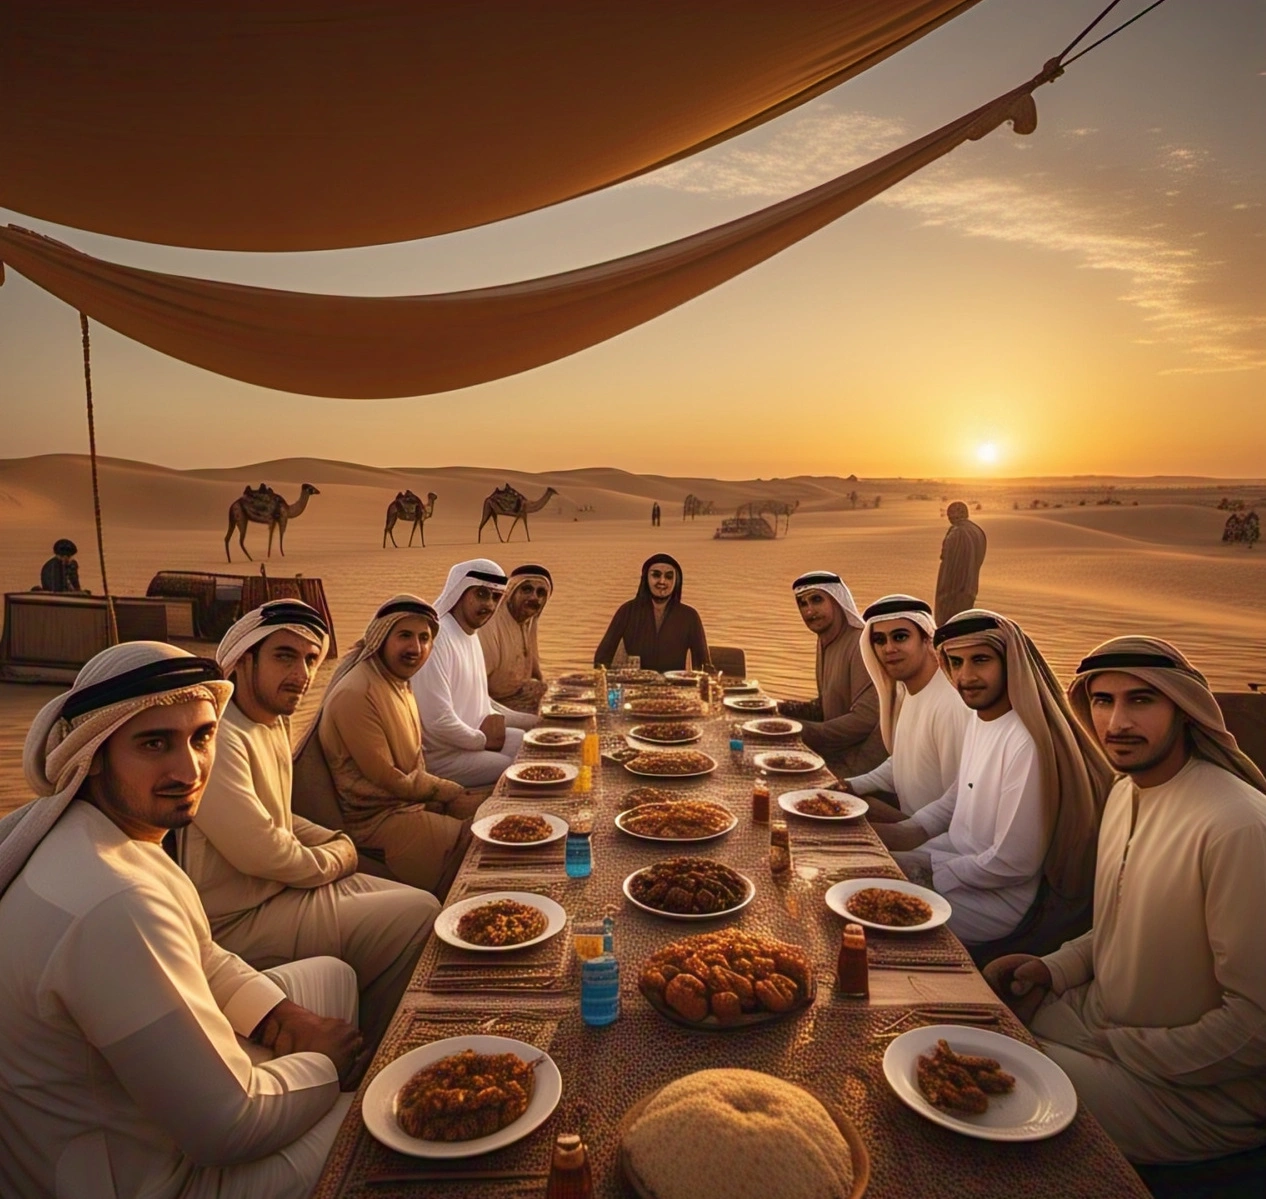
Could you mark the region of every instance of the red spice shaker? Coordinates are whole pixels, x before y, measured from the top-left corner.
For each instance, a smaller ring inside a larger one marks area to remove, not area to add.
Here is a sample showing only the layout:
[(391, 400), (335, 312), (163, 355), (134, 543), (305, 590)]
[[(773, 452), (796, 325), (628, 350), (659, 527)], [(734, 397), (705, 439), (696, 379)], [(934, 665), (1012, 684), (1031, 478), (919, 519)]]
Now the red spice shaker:
[(845, 926), (838, 958), (836, 974), (837, 989), (844, 995), (859, 998), (869, 998), (868, 962), (864, 930), (862, 926), (850, 923)]
[(758, 824), (769, 824), (771, 816), (771, 792), (766, 778), (762, 775), (758, 775), (753, 785), (752, 798), (752, 822)]
[(591, 1168), (586, 1148), (578, 1134), (564, 1133), (558, 1136), (554, 1147), (546, 1190), (545, 1199), (592, 1199), (593, 1191)]

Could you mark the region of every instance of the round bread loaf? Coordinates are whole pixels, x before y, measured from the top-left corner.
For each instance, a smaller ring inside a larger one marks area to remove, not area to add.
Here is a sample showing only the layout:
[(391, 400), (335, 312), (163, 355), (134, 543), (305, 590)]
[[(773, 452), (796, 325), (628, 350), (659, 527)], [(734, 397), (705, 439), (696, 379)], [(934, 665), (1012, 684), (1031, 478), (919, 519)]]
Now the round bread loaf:
[(843, 1199), (851, 1193), (854, 1174), (849, 1146), (824, 1106), (800, 1087), (759, 1072), (737, 1069), (702, 1070), (670, 1083), (658, 1092), (623, 1135), (626, 1164), (644, 1188), (658, 1199), (696, 1199), (709, 1191), (722, 1170), (726, 1199)]

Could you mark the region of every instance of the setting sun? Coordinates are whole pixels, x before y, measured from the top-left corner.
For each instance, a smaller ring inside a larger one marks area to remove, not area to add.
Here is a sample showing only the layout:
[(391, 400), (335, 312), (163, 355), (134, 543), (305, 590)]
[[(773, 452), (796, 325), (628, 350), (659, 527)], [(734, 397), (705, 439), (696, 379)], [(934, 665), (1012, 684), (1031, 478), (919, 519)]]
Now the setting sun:
[(990, 465), (996, 464), (999, 459), (999, 452), (997, 444), (993, 442), (988, 442), (980, 444), (976, 451), (977, 460), (983, 464)]

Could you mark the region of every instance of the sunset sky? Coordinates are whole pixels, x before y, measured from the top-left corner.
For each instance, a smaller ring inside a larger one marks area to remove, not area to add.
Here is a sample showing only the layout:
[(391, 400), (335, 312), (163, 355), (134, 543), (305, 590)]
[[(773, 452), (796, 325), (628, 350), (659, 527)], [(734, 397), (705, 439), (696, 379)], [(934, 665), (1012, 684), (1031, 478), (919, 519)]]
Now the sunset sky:
[[(533, 372), (457, 393), (409, 400), (347, 401), (290, 396), (219, 378), (94, 327), (94, 375), (100, 452), (179, 467), (224, 466), (298, 454), (401, 466), (482, 465), (543, 469), (600, 465), (684, 475), (1014, 475), (1079, 473), (1263, 475), (1266, 466), (1266, 136), (1266, 6), (1259, 0), (1171, 0), (1038, 91), (1039, 129), (1024, 139), (1004, 127), (733, 282), (614, 340)], [(702, 155), (614, 189), (485, 228), (390, 247), (289, 255), (247, 255), (159, 248), (60, 228), (0, 208), (0, 219), (36, 228), (104, 258), (159, 270), (299, 290), (369, 294), (416, 294), (509, 282), (601, 261), (710, 227), (804, 189), (887, 151), (1029, 78), (1103, 6), (1102, 0), (989, 0), (828, 96)], [(78, 321), (75, 313), (10, 270), (0, 293), (0, 457), (86, 450)], [(1116, 12), (1130, 16), (1143, 0), (1126, 0)]]

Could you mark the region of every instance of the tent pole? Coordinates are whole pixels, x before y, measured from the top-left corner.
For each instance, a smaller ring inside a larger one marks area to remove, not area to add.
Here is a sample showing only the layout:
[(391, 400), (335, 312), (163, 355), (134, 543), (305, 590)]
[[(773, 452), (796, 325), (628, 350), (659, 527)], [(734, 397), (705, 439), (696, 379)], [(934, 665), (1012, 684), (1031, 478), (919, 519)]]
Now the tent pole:
[(103, 590), (106, 602), (109, 645), (119, 644), (117, 618), (113, 600), (108, 583), (104, 550), (98, 475), (91, 373), (89, 324), (87, 315), (80, 311), (89, 442), (93, 500), (96, 535)]

